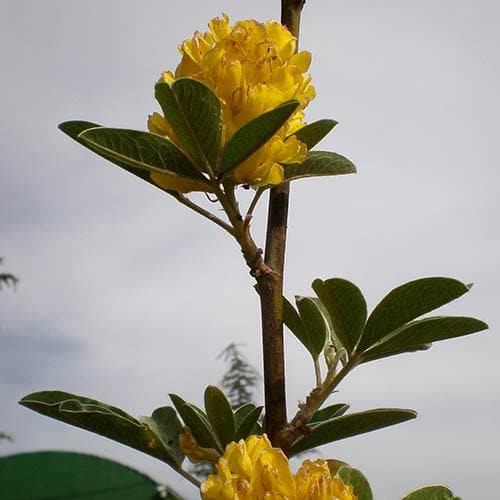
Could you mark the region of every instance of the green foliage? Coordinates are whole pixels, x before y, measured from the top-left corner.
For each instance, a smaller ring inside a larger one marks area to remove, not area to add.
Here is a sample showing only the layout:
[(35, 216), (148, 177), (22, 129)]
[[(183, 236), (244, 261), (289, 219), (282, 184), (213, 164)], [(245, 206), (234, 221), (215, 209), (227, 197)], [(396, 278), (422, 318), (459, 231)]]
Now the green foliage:
[(234, 441), (238, 441), (244, 439), (253, 434), (262, 434), (262, 429), (259, 423), (259, 418), (261, 415), (264, 406), (256, 406), (251, 409), (241, 420), (237, 426), (236, 431), (234, 437)]
[(163, 137), (146, 132), (131, 130), (100, 127), (87, 130), (81, 133), (79, 137), (84, 143), (90, 146), (103, 156), (115, 163), (119, 162), (133, 168), (137, 168), (149, 172), (167, 173), (201, 181), (206, 181), (205, 177), (198, 172), (188, 158), (174, 143)]
[(314, 280), (312, 287), (325, 307), (329, 317), (332, 327), (331, 336), (335, 338), (335, 345), (339, 344), (344, 347), (349, 354), (352, 354), (359, 339), (367, 316), (367, 307), (365, 299), (357, 286), (347, 280), (338, 278), (333, 278), (324, 281), (319, 279)]
[(397, 424), (416, 418), (416, 414), (413, 410), (401, 409), (375, 409), (372, 410), (335, 417), (314, 426), (308, 434), (297, 439), (293, 444), (290, 450), (290, 456), (292, 456), (315, 447), (337, 441), (350, 437)]
[(469, 287), (457, 280), (443, 277), (432, 277), (418, 279), (399, 286), (387, 294), (371, 313), (366, 323), (359, 348), (363, 350), (373, 345), (407, 323), (458, 298), (469, 291)]
[(135, 418), (118, 408), (92, 399), (60, 391), (44, 391), (27, 395), (21, 400), (20, 404), (39, 413), (104, 436), (136, 449), (161, 460), (175, 469), (179, 469), (184, 457), (178, 445), (178, 438), (181, 430), (181, 426), (172, 408), (167, 407), (156, 410), (151, 417), (143, 418)]
[(256, 407), (253, 403), (245, 403), (235, 409), (234, 414), (234, 418), (236, 427), (238, 427), (243, 421)]
[(286, 298), (284, 298), (284, 323), (310, 353), (312, 357), (316, 360), (323, 350), (328, 337), (326, 321), (323, 314), (314, 300), (309, 297), (302, 297), (298, 296), (295, 298), (298, 312)]
[[(144, 134), (148, 143), (144, 151), (144, 141), (139, 141), (134, 144), (133, 138), (128, 144), (126, 133), (110, 134), (106, 132), (102, 136), (98, 130), (120, 130), (118, 129), (108, 129), (96, 123), (77, 120), (61, 123), (59, 129), (80, 144), (102, 157), (152, 185), (168, 193), (168, 191), (159, 187), (152, 181), (150, 176), (151, 172), (159, 172), (177, 175), (175, 171), (183, 172), (187, 175), (192, 175), (198, 180), (203, 180), (190, 162), (178, 148), (167, 140), (156, 135), (145, 132), (129, 131), (133, 134)], [(167, 157), (159, 159), (160, 151), (155, 149), (158, 140), (167, 142), (160, 142), (169, 152)], [(125, 155), (134, 149), (135, 151), (131, 158)], [(113, 145), (112, 138), (118, 143)], [(90, 134), (83, 137), (84, 133)], [(141, 161), (141, 153), (144, 157)], [(166, 164), (167, 169), (163, 168)], [(113, 150), (115, 146), (117, 151)], [(182, 167), (187, 165), (187, 168)]]
[[(167, 138), (154, 134), (138, 131), (103, 127), (95, 123), (83, 121), (71, 121), (60, 124), (59, 128), (77, 142), (115, 164), (165, 191), (170, 192), (151, 180), (150, 172), (158, 172), (177, 176), (184, 180), (194, 180), (207, 184), (206, 192), (210, 192), (211, 188), (203, 172), (214, 178), (226, 177), (239, 165), (271, 139), (297, 109), (299, 102), (294, 100), (286, 102), (248, 122), (235, 132), (222, 149), (222, 123), (220, 102), (217, 97), (205, 84), (191, 78), (180, 78), (172, 84), (158, 83), (155, 88), (155, 95), (169, 123), (182, 145), (183, 151)], [(315, 176), (343, 175), (357, 172), (354, 164), (346, 158), (336, 153), (321, 151), (310, 151), (303, 163), (287, 165), (284, 171), (285, 181)], [(293, 134), (310, 148), (317, 144), (337, 123), (332, 120), (325, 119), (309, 124)]]
[[(320, 406), (344, 376), (359, 364), (389, 356), (426, 349), (433, 342), (475, 333), (486, 329), (487, 325), (480, 320), (466, 317), (434, 317), (415, 320), (420, 316), (464, 294), (471, 288), (454, 279), (437, 277), (421, 279), (407, 283), (393, 290), (384, 298), (367, 319), (367, 308), (365, 299), (356, 285), (344, 279), (336, 278), (325, 280), (316, 279), (312, 285), (319, 298), (299, 299), (310, 308), (305, 315), (298, 302), (299, 312), (284, 298), (284, 322), (316, 360), (319, 353), (311, 339), (318, 338), (324, 339), (325, 332), (324, 325), (328, 327), (327, 335), (332, 341), (328, 346), (337, 351), (332, 360), (325, 350), (328, 372), (324, 381), (318, 380), (317, 393), (313, 391), (310, 396), (310, 405), (318, 393), (324, 395), (313, 408)], [(330, 442), (399, 423), (416, 417), (416, 413), (411, 410), (391, 409), (371, 410), (354, 414), (342, 415), (348, 409), (347, 405), (337, 404), (315, 412), (309, 419), (310, 432), (294, 441), (290, 451), (292, 455)], [(342, 373), (336, 371), (339, 360), (343, 364)], [(322, 314), (327, 322), (319, 321), (317, 313)], [(313, 304), (315, 315), (311, 314)], [(343, 355), (344, 351), (348, 354), (346, 359)]]
[(115, 156), (103, 152), (102, 149), (95, 149), (90, 143), (86, 143), (80, 136), (80, 134), (88, 130), (98, 128), (104, 128), (100, 125), (92, 122), (80, 121), (68, 121), (60, 124), (59, 129), (64, 133), (77, 142), (102, 157), (113, 163), (136, 176), (149, 183), (154, 185), (150, 178), (149, 171), (139, 167), (130, 165), (130, 162), (126, 162), (122, 161)]
[(327, 339), (327, 325), (323, 315), (314, 300), (310, 298), (296, 296), (296, 302), (297, 308), (305, 331), (307, 335), (308, 349), (314, 359), (317, 359), (323, 350)]
[(295, 111), (299, 105), (299, 101), (291, 100), (265, 113), (250, 121), (237, 130), (225, 146), (222, 157), (221, 173), (227, 174), (233, 169), (249, 157), (268, 141), (285, 123)]
[(316, 411), (313, 415), (309, 423), (310, 425), (317, 424), (335, 417), (343, 415), (349, 408), (349, 404), (339, 403), (320, 409)]
[(204, 83), (191, 78), (180, 78), (171, 85), (164, 83), (158, 83), (155, 88), (155, 95), (169, 123), (185, 150), (193, 160), (198, 169), (203, 172), (208, 172), (210, 168), (215, 168), (217, 164), (221, 145), (222, 124), (221, 117), (221, 108), (219, 99)]
[(356, 167), (349, 159), (339, 154), (326, 151), (312, 151), (308, 153), (304, 162), (300, 164), (287, 165), (284, 171), (284, 178), (286, 182), (303, 178), (323, 176), (332, 176), (350, 174), (356, 173)]
[(199, 445), (205, 448), (212, 448), (222, 454), (227, 444), (231, 442), (246, 438), (250, 435), (263, 432), (258, 423), (262, 410), (261, 406), (257, 407), (251, 403), (247, 403), (233, 410), (229, 401), (221, 390), (214, 386), (208, 386), (205, 392), (205, 411), (193, 404), (187, 402), (175, 394), (170, 394), (170, 398), (184, 423), (191, 431), (194, 438)]
[[(345, 279), (335, 278), (325, 280), (317, 279), (313, 281), (312, 287), (318, 296), (319, 309), (326, 317), (330, 330), (329, 334), (337, 351), (344, 348), (355, 365), (394, 355), (428, 349), (433, 342), (454, 338), (486, 330), (489, 326), (482, 321), (468, 317), (451, 317), (447, 316), (429, 317), (417, 320), (421, 316), (459, 297), (471, 289), (470, 287), (454, 279), (441, 277), (431, 277), (412, 281), (395, 288), (380, 302), (367, 319), (366, 301), (357, 286)], [(309, 337), (314, 332), (321, 336), (323, 332), (311, 318), (301, 317), (286, 299), (284, 299), (284, 321), (287, 326), (311, 353)]]
[(235, 426), (235, 420), (230, 403), (221, 390), (215, 386), (208, 386), (205, 391), (204, 399), (206, 412), (208, 419), (218, 438), (224, 449), (234, 438), (236, 429)]
[(179, 443), (179, 438), (181, 427), (176, 411), (171, 406), (166, 406), (155, 409), (150, 417), (144, 416), (139, 417), (139, 422), (146, 424), (154, 431), (156, 435), (160, 437), (163, 443), (174, 450), (179, 462), (182, 462), (184, 455)]
[(309, 151), (316, 145), (337, 125), (336, 121), (329, 119), (323, 119), (309, 124), (301, 128), (296, 132), (294, 134), (298, 140), (306, 144)]
[(311, 340), (308, 335), (308, 332), (305, 328), (301, 318), (299, 314), (293, 305), (284, 297), (283, 310), (283, 322), (288, 328), (304, 346), (310, 353), (314, 350), (311, 344)]
[(373, 494), (369, 483), (365, 476), (358, 470), (349, 466), (343, 466), (338, 469), (337, 475), (342, 479), (345, 484), (352, 485), (354, 494), (355, 494), (358, 500), (373, 500)]
[(461, 500), (457, 497), (455, 497), (451, 490), (448, 487), (440, 485), (433, 486), (427, 486), (414, 491), (409, 493), (402, 498), (402, 500)]
[(364, 353), (363, 358), (364, 361), (370, 361), (403, 352), (411, 352), (427, 348), (432, 342), (455, 338), (478, 332), (486, 329), (487, 325), (483, 322), (474, 318), (464, 317), (431, 317), (420, 320), (411, 322), (387, 335), (382, 341)]
[(169, 394), (170, 397), (178, 413), (186, 426), (190, 429), (195, 440), (202, 447), (215, 449), (221, 453), (223, 453), (223, 447), (211, 425), (205, 412), (193, 404), (186, 402), (182, 398), (175, 394)]

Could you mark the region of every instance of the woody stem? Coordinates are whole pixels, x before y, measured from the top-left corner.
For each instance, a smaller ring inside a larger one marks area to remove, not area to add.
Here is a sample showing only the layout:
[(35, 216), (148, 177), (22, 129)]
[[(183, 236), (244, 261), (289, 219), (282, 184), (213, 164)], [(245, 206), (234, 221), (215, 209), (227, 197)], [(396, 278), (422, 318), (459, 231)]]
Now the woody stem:
[[(265, 400), (265, 430), (273, 445), (280, 447), (281, 443), (280, 434), (287, 424), (283, 330), (283, 284), (289, 197), (289, 183), (285, 183), (270, 189), (265, 253), (264, 262), (273, 272), (263, 273), (257, 277), (261, 306)], [(298, 39), (300, 16), (305, 0), (281, 0), (281, 21)]]

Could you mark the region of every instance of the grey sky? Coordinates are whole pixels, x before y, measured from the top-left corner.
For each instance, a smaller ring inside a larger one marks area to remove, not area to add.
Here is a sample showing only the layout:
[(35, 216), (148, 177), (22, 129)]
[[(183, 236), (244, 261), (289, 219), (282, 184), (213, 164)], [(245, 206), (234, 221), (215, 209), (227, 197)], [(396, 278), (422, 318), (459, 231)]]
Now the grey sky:
[[(0, 54), (2, 62), (0, 138), (1, 246), (7, 269), (22, 278), (17, 292), (0, 292), (0, 429), (15, 436), (15, 444), (1, 443), (0, 454), (35, 449), (75, 449), (117, 458), (181, 489), (192, 499), (197, 494), (160, 463), (121, 446), (17, 407), (17, 399), (35, 390), (58, 388), (94, 397), (144, 415), (167, 402), (167, 393), (173, 391), (199, 403), (205, 385), (218, 382), (224, 366), (214, 358), (231, 341), (245, 343), (248, 360), (260, 367), (258, 304), (238, 249), (221, 230), (177, 205), (173, 200), (71, 142), (55, 128), (61, 120), (84, 119), (115, 126), (145, 129), (147, 115), (156, 109), (152, 86), (163, 69), (173, 69), (178, 61), (177, 45), (223, 10), (234, 20), (251, 17), (263, 20), (279, 17), (279, 2), (182, 1), (182, 9), (167, 1), (132, 2), (127, 0), (73, 2), (24, 0), (3, 3), (0, 19)], [(389, 500), (422, 483), (447, 483), (465, 500), (494, 497), (498, 464), (498, 325), (499, 186), (498, 155), (500, 8), (495, 1), (308, 1), (303, 17), (301, 45), (313, 53), (312, 75), (319, 95), (308, 110), (307, 119), (334, 118), (341, 123), (320, 147), (347, 154), (358, 166), (358, 176), (296, 183), (292, 189), (286, 284), (287, 295), (307, 294), (315, 277), (343, 276), (359, 284), (372, 307), (391, 287), (420, 276), (445, 275), (476, 283), (471, 293), (445, 309), (446, 313), (477, 316), (490, 324), (491, 332), (436, 345), (429, 352), (395, 358), (360, 368), (341, 386), (338, 398), (358, 409), (387, 406), (410, 407), (420, 412), (417, 421), (324, 448), (322, 454), (346, 460), (366, 472), (378, 498)], [(307, 356), (291, 337), (288, 343), (288, 388), (290, 412), (313, 384), (313, 373)], [(256, 235), (263, 235), (264, 202), (256, 217)]]

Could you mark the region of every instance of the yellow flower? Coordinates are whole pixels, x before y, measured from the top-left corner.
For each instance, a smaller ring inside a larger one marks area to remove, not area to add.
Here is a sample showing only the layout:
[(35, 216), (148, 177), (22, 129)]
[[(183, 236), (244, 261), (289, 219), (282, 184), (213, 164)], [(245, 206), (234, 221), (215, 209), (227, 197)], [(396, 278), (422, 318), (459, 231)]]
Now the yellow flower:
[(235, 443), (230, 443), (226, 448), (224, 455), (217, 463), (217, 475), (211, 475), (201, 484), (201, 495), (204, 500), (218, 499), (225, 500), (358, 500), (353, 493), (352, 486), (344, 484), (340, 478), (332, 477), (326, 461), (322, 460), (317, 460), (313, 462), (306, 460), (294, 476), (291, 471), (286, 457), (280, 449), (273, 448), (266, 435), (260, 436), (255, 435)]
[[(283, 181), (283, 164), (302, 163), (307, 153), (306, 146), (290, 135), (303, 126), (303, 109), (316, 95), (310, 76), (306, 74), (311, 62), (311, 54), (306, 51), (296, 52), (296, 38), (278, 22), (272, 21), (262, 23), (252, 20), (239, 21), (232, 26), (227, 15), (223, 14), (221, 18), (216, 18), (209, 22), (209, 30), (204, 33), (196, 32), (192, 38), (183, 42), (179, 48), (182, 58), (174, 73), (168, 71), (162, 74), (160, 81), (171, 84), (178, 78), (191, 77), (203, 82), (220, 98), (223, 121), (223, 145), (227, 142), (237, 130), (251, 120), (291, 99), (299, 100), (300, 105), (294, 114), (272, 139), (233, 171), (234, 184), (247, 184), (261, 186), (278, 184)], [(156, 113), (149, 116), (148, 125), (151, 132), (166, 136), (180, 145), (166, 118)]]

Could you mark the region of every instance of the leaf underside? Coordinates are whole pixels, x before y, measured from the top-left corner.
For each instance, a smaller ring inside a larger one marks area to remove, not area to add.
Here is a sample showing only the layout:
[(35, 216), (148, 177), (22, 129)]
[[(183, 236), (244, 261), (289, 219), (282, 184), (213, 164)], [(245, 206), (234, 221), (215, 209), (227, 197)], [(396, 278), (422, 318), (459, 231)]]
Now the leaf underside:
[(469, 289), (465, 284), (454, 279), (442, 277), (431, 277), (418, 279), (404, 284), (390, 291), (375, 308), (368, 318), (361, 339), (359, 349), (364, 350), (407, 323), (465, 294)]
[(337, 125), (336, 121), (329, 119), (322, 119), (315, 122), (306, 125), (293, 134), (299, 141), (307, 145), (308, 150), (310, 150), (315, 146)]
[(325, 151), (310, 151), (307, 156), (304, 162), (300, 164), (292, 164), (284, 166), (284, 181), (290, 181), (310, 177), (315, 177), (343, 175), (356, 173), (356, 167), (349, 159), (337, 153)]
[[(128, 414), (120, 409), (92, 399), (60, 391), (43, 391), (30, 394), (21, 399), (20, 404), (34, 411), (50, 417), (109, 438), (113, 440), (141, 451), (165, 462), (175, 469), (179, 468), (183, 458), (177, 446), (170, 446), (168, 442), (164, 442), (165, 433), (156, 432), (153, 428)], [(157, 414), (153, 418), (157, 421), (161, 417)], [(172, 428), (174, 435), (177, 429)], [(170, 414), (169, 420), (173, 421)]]
[(416, 414), (413, 410), (401, 409), (376, 409), (362, 412), (345, 415), (333, 418), (314, 427), (309, 434), (300, 438), (294, 442), (290, 450), (290, 456), (326, 444), (343, 439), (375, 430), (401, 423), (416, 418)]
[(367, 306), (363, 295), (357, 286), (347, 280), (339, 278), (332, 278), (324, 281), (319, 279), (314, 280), (312, 287), (325, 307), (329, 315), (333, 328), (335, 334), (342, 346), (346, 349), (348, 353), (352, 353), (358, 341), (367, 317)]

